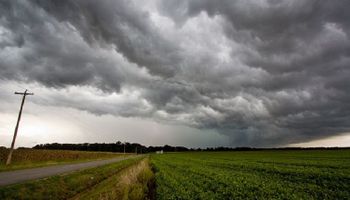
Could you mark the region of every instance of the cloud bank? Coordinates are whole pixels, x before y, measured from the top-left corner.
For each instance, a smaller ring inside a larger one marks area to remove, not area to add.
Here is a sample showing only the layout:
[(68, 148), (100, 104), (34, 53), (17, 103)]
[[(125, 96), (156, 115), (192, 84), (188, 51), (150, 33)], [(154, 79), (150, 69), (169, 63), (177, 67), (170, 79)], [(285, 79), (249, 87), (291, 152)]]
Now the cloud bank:
[(51, 91), (60, 91), (59, 96), (54, 93), (36, 98), (35, 104), (74, 108), (100, 115), (110, 114), (115, 116), (144, 118), (166, 123), (173, 123), (207, 130), (214, 130), (230, 138), (232, 146), (278, 146), (310, 141), (340, 134), (350, 130), (350, 30), (349, 1), (287, 0), (283, 1), (265, 0), (260, 1), (246, 0), (216, 2), (207, 0), (151, 1), (104, 0), (100, 1), (85, 0), (71, 1), (36, 0), (24, 1), (0, 1), (0, 74), (1, 84), (20, 82), (39, 85)]

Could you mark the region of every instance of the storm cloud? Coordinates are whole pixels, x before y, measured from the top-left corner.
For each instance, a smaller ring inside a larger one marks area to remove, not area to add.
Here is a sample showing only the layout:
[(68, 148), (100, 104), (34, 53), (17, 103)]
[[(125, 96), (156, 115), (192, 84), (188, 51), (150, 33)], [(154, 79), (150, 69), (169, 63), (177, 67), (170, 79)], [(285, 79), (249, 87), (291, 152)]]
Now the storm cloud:
[(232, 146), (280, 146), (330, 137), (350, 131), (350, 22), (349, 1), (287, 0), (281, 1), (269, 0), (257, 1), (249, 0), (227, 1), (194, 0), (168, 1), (157, 0), (147, 1), (110, 0), (94, 1), (90, 0), (64, 1), (33, 0), (27, 1), (0, 1), (0, 78), (3, 85), (10, 82), (19, 82), (38, 85), (48, 90), (65, 91), (67, 95), (47, 95), (34, 100), (36, 104), (67, 107), (83, 110), (99, 115), (110, 114), (116, 116), (145, 118), (169, 124), (173, 123), (203, 129), (214, 130), (228, 137)]

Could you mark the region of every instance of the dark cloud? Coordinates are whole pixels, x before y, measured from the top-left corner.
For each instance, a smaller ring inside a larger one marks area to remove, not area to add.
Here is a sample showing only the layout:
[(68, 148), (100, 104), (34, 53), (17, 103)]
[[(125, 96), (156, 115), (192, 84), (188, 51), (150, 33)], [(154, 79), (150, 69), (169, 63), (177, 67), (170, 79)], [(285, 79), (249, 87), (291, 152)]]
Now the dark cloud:
[[(348, 80), (350, 76), (350, 15), (347, 9), (350, 5), (348, 1), (319, 1), (315, 0), (295, 1), (249, 1), (245, 0), (216, 2), (207, 0), (151, 1), (140, 6), (140, 2), (123, 0), (113, 1), (32, 1), (0, 1), (0, 8), (0, 78), (4, 80), (37, 82), (50, 88), (91, 87), (102, 90), (108, 101), (91, 91), (91, 95), (78, 95), (76, 100), (63, 97), (48, 99), (49, 104), (76, 108), (100, 114), (143, 117), (170, 123), (179, 123), (204, 129), (214, 129), (232, 139), (232, 145), (277, 146), (323, 138), (350, 130), (350, 86)], [(114, 92), (119, 93), (117, 99), (108, 96)]]
[(94, 1), (44, 1), (36, 1), (38, 6), (54, 16), (60, 21), (71, 23), (81, 35), (90, 45), (115, 44), (116, 50), (122, 53), (129, 61), (148, 68), (153, 73), (167, 77), (174, 75), (178, 58), (175, 46), (165, 40), (154, 28), (149, 20), (149, 13), (140, 10), (131, 2), (126, 0), (116, 1), (102, 1), (98, 3)]

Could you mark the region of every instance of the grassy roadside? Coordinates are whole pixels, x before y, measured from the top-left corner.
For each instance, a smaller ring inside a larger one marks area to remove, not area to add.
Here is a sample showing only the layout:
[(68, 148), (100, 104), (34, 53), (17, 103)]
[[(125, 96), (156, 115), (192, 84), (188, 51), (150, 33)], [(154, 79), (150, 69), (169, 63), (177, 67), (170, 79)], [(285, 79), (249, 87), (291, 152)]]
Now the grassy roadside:
[(25, 149), (15, 150), (13, 155), (12, 164), (8, 166), (5, 165), (6, 159), (8, 154), (8, 150), (0, 149), (0, 172), (5, 171), (17, 170), (21, 169), (41, 167), (48, 166), (56, 165), (77, 163), (90, 161), (107, 159), (124, 156), (125, 155), (120, 153), (100, 152), (86, 152), (80, 151), (58, 150), (43, 150)]
[(133, 200), (154, 199), (155, 192), (154, 189), (154, 175), (151, 169), (150, 164), (148, 156), (139, 162), (132, 165), (122, 170), (118, 173), (111, 177), (103, 181), (92, 188), (77, 195), (73, 198), (71, 198), (75, 200), (80, 199), (114, 199)]
[(142, 160), (142, 157), (137, 157), (107, 165), (103, 166), (79, 171), (67, 174), (60, 175), (49, 177), (49, 178), (31, 181), (19, 184), (2, 187), (0, 189), (0, 199), (67, 199), (71, 198), (84, 191), (86, 191), (92, 188), (103, 181), (125, 169)]

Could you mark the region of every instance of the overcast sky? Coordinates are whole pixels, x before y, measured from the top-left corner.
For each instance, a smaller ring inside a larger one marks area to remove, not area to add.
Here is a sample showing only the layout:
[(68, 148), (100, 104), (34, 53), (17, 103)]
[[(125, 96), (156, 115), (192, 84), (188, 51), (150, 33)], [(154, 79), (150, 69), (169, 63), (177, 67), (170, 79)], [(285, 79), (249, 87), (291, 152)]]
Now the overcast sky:
[(142, 143), (146, 145), (182, 145), (190, 147), (223, 146), (243, 146), (266, 147), (293, 146), (350, 146), (350, 0), (224, 0), (220, 1), (204, 0), (98, 0), (10, 0), (0, 0), (0, 145), (9, 146), (11, 141), (21, 97), (12, 92), (28, 89), (36, 94), (27, 98), (18, 138), (17, 146), (32, 146), (38, 143), (57, 142), (115, 142), (119, 140)]

